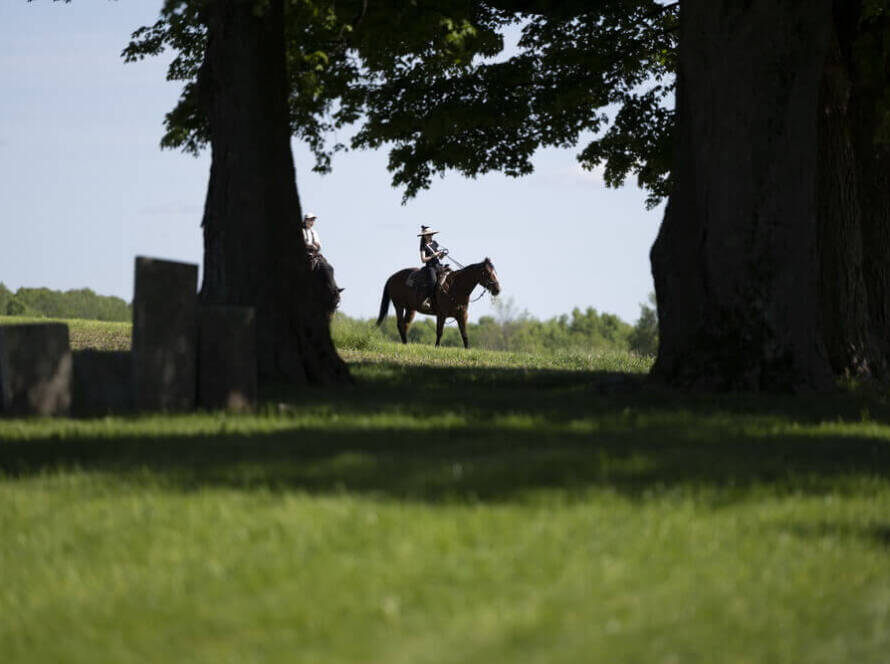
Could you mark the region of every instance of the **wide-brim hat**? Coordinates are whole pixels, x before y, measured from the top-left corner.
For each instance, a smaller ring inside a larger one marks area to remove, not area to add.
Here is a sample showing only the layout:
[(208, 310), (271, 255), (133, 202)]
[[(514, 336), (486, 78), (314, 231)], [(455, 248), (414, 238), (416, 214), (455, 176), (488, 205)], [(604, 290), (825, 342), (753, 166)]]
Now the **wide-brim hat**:
[(421, 237), (427, 235), (433, 235), (438, 233), (438, 231), (432, 230), (429, 227), (421, 225), (421, 231), (418, 235), (418, 237)]

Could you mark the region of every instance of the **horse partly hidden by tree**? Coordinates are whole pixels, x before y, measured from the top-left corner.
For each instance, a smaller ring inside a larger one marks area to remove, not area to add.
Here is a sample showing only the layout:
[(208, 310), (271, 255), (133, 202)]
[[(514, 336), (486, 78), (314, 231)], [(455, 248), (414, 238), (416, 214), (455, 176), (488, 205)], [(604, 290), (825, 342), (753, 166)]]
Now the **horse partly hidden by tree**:
[(437, 317), (436, 346), (440, 345), (446, 318), (453, 318), (457, 321), (464, 346), (468, 349), (468, 339), (466, 327), (470, 294), (478, 284), (495, 296), (499, 294), (500, 287), (495, 269), (489, 258), (485, 258), (483, 262), (472, 264), (460, 270), (448, 272), (440, 282), (432, 299), (432, 308), (423, 307), (423, 294), (407, 284), (408, 277), (414, 272), (415, 268), (406, 268), (395, 273), (388, 278), (384, 287), (379, 317), (376, 324), (379, 326), (385, 320), (391, 300), (395, 309), (398, 330), (403, 343), (407, 344), (407, 332), (416, 312)]
[(310, 283), (314, 290), (322, 309), (330, 320), (340, 303), (343, 289), (339, 288), (334, 278), (334, 271), (323, 256), (316, 254), (309, 257), (310, 272), (312, 279)]

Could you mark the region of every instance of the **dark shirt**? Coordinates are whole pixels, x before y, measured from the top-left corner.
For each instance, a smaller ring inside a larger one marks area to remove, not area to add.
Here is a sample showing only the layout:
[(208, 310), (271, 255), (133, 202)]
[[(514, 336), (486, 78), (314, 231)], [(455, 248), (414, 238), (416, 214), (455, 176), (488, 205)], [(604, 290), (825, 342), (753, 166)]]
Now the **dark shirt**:
[(441, 264), (439, 260), (435, 255), (439, 250), (439, 245), (434, 239), (421, 244), (421, 251), (424, 257), (431, 257), (430, 260), (425, 263), (426, 266), (438, 266)]

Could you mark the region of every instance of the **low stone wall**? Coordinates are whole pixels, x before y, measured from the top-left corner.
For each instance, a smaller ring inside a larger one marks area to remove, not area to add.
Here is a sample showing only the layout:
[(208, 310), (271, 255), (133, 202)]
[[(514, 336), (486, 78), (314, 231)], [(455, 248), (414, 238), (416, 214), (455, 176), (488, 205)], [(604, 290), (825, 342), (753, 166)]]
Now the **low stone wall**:
[(203, 408), (212, 409), (246, 410), (254, 407), (257, 396), (257, 372), (255, 318), (254, 308), (223, 306), (199, 307), (198, 368), (198, 405)]
[(256, 326), (254, 308), (227, 306), (197, 306), (197, 266), (142, 257), (136, 257), (132, 351), (70, 350), (68, 326), (62, 323), (31, 324), (0, 326), (0, 415), (66, 415), (72, 413), (89, 416), (138, 411), (189, 411), (197, 404), (206, 409), (248, 410), (256, 406), (257, 394)]
[(82, 416), (97, 416), (133, 411), (134, 405), (132, 371), (132, 359), (129, 351), (102, 351), (91, 349), (73, 351), (73, 394), (72, 409), (74, 414)]

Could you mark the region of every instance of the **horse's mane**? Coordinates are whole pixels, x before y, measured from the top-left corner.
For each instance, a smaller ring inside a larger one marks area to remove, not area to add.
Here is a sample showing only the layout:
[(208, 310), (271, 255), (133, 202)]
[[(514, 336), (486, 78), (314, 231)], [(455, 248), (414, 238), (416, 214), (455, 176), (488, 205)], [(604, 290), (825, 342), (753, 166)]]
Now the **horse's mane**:
[(487, 265), (493, 268), (493, 264), (489, 258), (485, 257), (482, 261), (470, 264), (458, 270), (452, 270), (448, 273), (443, 282), (444, 287), (447, 289), (458, 275), (468, 272), (474, 269), (482, 269)]

